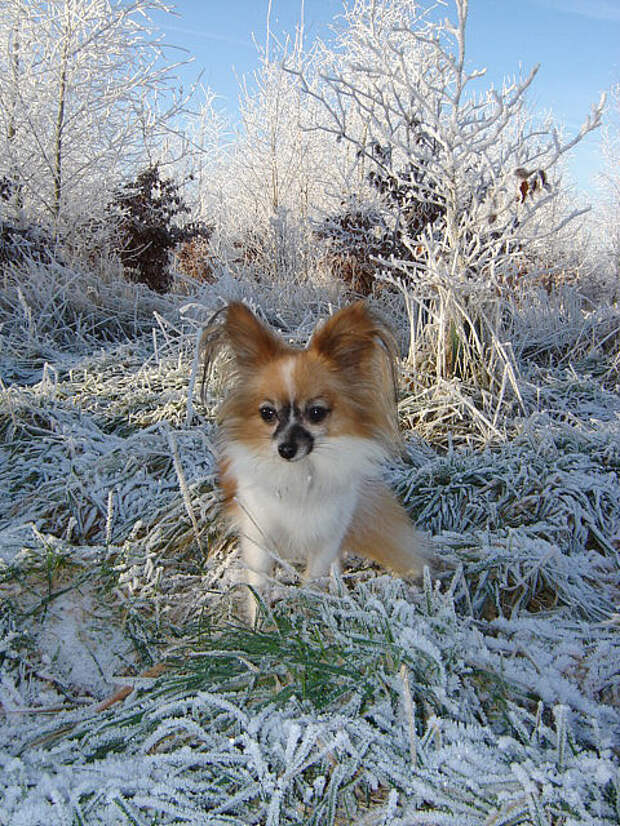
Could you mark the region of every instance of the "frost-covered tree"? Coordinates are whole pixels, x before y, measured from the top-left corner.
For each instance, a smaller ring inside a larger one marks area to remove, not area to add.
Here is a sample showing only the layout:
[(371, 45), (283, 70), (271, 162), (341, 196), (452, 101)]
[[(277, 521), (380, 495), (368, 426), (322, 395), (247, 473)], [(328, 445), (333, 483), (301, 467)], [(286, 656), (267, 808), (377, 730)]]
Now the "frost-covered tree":
[(611, 89), (607, 120), (603, 132), (603, 150), (605, 161), (604, 171), (602, 175), (600, 198), (597, 213), (603, 238), (603, 247), (607, 260), (609, 276), (615, 284), (614, 296), (617, 301), (620, 296), (618, 285), (620, 281), (620, 82)]
[(162, 166), (171, 172), (176, 180), (184, 183), (184, 198), (193, 215), (210, 218), (214, 210), (212, 181), (217, 178), (219, 168), (225, 165), (230, 150), (231, 138), (231, 127), (227, 116), (217, 107), (217, 95), (209, 88), (201, 88), (196, 95), (196, 100), (192, 107), (192, 111), (180, 119), (179, 127), (170, 133), (159, 148), (158, 157)]
[(266, 46), (259, 51), (259, 66), (250, 78), (243, 78), (240, 91), (238, 127), (226, 161), (207, 183), (210, 190), (216, 223), (221, 229), (223, 244), (233, 265), (248, 265), (270, 276), (299, 274), (307, 268), (309, 259), (316, 251), (316, 239), (312, 235), (312, 223), (332, 200), (340, 185), (338, 181), (341, 147), (335, 146), (327, 132), (311, 132), (306, 128), (310, 110), (319, 110), (319, 103), (303, 94), (298, 78), (284, 69), (284, 64), (294, 66), (306, 76), (315, 76), (316, 49), (304, 50), (301, 24), (293, 40), (285, 39), (281, 42), (269, 31)]
[(323, 53), (320, 85), (292, 67), (308, 94), (323, 107), (313, 126), (331, 133), (335, 142), (348, 142), (365, 168), (365, 179), (384, 204), (381, 232), (383, 254), (377, 257), (377, 269), (401, 288), (411, 308), (412, 348), (416, 342), (415, 310), (437, 332), (434, 370), (439, 378), (457, 374), (498, 390), (510, 361), (498, 340), (500, 306), (494, 299), (504, 286), (536, 268), (537, 251), (578, 213), (558, 208), (558, 196), (562, 191), (560, 160), (583, 136), (601, 123), (602, 100), (592, 111), (577, 134), (567, 139), (551, 120), (530, 114), (525, 98), (537, 72), (504, 83), (501, 89), (483, 87), (484, 72), (470, 67), (466, 54), (467, 0), (453, 0), (451, 16), (444, 17), (447, 2), (424, 6), (414, 0), (357, 0), (345, 9), (338, 41)]
[(163, 139), (183, 105), (183, 100), (173, 94), (174, 65), (165, 61), (148, 13), (165, 7), (157, 0), (0, 0), (0, 174), (9, 190), (14, 219), (35, 220), (52, 226), (57, 231), (66, 232), (70, 225), (98, 214), (105, 201), (105, 195), (135, 163), (152, 157), (154, 147)]

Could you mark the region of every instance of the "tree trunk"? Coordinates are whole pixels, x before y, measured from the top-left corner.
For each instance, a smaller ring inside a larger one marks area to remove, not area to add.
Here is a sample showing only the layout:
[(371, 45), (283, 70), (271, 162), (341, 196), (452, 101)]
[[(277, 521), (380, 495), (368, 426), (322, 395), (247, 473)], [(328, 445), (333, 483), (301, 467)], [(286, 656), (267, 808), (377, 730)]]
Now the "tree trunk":
[(53, 210), (55, 222), (59, 218), (63, 193), (63, 133), (65, 121), (65, 113), (71, 33), (72, 0), (66, 0), (65, 9), (65, 26), (63, 36), (64, 40), (63, 45), (60, 70), (58, 102), (54, 141), (54, 162), (53, 175), (54, 189)]

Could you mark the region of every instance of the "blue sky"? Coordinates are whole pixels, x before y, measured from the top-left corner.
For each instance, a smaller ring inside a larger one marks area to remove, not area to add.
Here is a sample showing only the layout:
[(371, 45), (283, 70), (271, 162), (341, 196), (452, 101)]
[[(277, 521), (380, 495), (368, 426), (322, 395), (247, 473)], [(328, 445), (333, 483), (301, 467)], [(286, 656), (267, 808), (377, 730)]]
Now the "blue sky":
[[(488, 68), (488, 79), (497, 85), (505, 78), (540, 63), (541, 67), (529, 98), (535, 108), (551, 112), (572, 132), (576, 131), (600, 93), (620, 81), (620, 0), (469, 0), (468, 55), (473, 66)], [(264, 44), (268, 3), (264, 0), (176, 0), (176, 17), (158, 15), (155, 20), (162, 25), (166, 42), (186, 48), (195, 58), (195, 71), (203, 70), (203, 83), (220, 96), (222, 108), (235, 112), (238, 94), (237, 77), (251, 73), (257, 64), (257, 52), (252, 38)], [(590, 135), (577, 149), (570, 167), (579, 188), (587, 192), (592, 189), (594, 176), (601, 166), (600, 135)], [(304, 0), (305, 31), (307, 40), (317, 35), (328, 36), (330, 23), (342, 9), (342, 0)], [(303, 0), (271, 0), (271, 28), (273, 33), (294, 32)]]

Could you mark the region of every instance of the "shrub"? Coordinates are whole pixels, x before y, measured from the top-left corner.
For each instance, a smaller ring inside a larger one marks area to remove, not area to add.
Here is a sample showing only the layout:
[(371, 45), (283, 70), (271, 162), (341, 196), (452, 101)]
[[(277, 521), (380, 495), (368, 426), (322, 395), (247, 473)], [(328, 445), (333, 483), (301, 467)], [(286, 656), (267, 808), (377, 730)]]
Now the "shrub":
[[(11, 263), (21, 263), (27, 258), (45, 264), (49, 264), (58, 259), (57, 245), (52, 237), (41, 227), (33, 223), (18, 227), (15, 222), (8, 220), (1, 210), (0, 215), (0, 268)], [(0, 178), (0, 205), (9, 204), (15, 196), (17, 187), (11, 179), (4, 176)]]
[(131, 280), (144, 283), (153, 290), (162, 293), (170, 289), (172, 278), (169, 263), (169, 253), (180, 244), (197, 239), (209, 240), (212, 229), (201, 222), (190, 222), (181, 226), (176, 222), (179, 217), (188, 214), (189, 210), (179, 192), (179, 186), (171, 179), (161, 178), (158, 164), (154, 164), (139, 173), (134, 181), (123, 185), (107, 210), (117, 226), (118, 252), (126, 273)]
[[(356, 292), (369, 296), (376, 284), (375, 273), (381, 266), (380, 261), (392, 259), (414, 265), (423, 261), (424, 249), (418, 240), (426, 228), (445, 217), (445, 200), (438, 190), (438, 186), (422, 159), (407, 164), (406, 168), (394, 171), (392, 165), (392, 152), (390, 147), (374, 141), (371, 148), (373, 167), (365, 179), (379, 200), (379, 205), (365, 205), (360, 194), (343, 203), (343, 211), (326, 219), (319, 227), (319, 236), (329, 240), (331, 270)], [(432, 153), (437, 151), (432, 139), (426, 135), (419, 122), (415, 122), (411, 134), (417, 143), (424, 142)]]

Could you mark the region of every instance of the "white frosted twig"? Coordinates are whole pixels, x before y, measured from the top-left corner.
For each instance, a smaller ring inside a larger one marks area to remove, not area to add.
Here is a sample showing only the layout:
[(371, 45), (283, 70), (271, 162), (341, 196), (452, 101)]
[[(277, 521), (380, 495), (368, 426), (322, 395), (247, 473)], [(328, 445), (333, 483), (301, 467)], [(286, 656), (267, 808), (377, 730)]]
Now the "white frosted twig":
[(194, 349), (194, 353), (187, 395), (186, 416), (185, 426), (190, 427), (193, 417), (193, 397), (197, 373), (200, 354), (200, 346), (202, 335), (200, 331), (196, 337)]
[(400, 675), (403, 688), (403, 699), (408, 726), (410, 755), (413, 768), (417, 767), (417, 737), (415, 727), (415, 704), (412, 697), (409, 684), (408, 670), (404, 662), (400, 668)]
[(110, 546), (111, 542), (112, 530), (114, 514), (114, 490), (110, 489), (108, 492), (107, 502), (106, 523), (106, 527), (105, 540), (106, 546)]
[(190, 492), (185, 477), (179, 455), (176, 441), (172, 432), (168, 430), (168, 441), (173, 460), (174, 466), (185, 507), (193, 528), (195, 539), (202, 554), (203, 550), (198, 523), (192, 507)]

